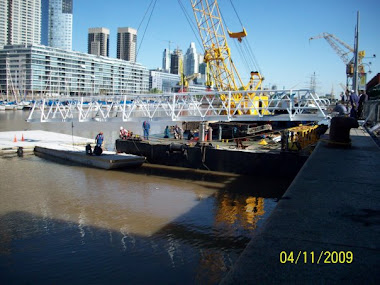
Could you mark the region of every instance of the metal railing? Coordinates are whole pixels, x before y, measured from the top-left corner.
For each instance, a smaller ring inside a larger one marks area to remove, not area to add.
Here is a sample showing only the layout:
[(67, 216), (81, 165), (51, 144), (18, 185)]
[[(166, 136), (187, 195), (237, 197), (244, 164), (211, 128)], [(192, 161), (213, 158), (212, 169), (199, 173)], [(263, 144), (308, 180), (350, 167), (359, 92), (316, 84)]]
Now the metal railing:
[(238, 91), (212, 92), (175, 93), (157, 94), (146, 94), (115, 96), (71, 97), (62, 97), (55, 99), (47, 99), (36, 101), (31, 109), (28, 122), (38, 121), (42, 122), (79, 120), (79, 122), (92, 121), (108, 121), (117, 120), (128, 121), (157, 120), (186, 121), (315, 121), (327, 119), (327, 107), (331, 104), (328, 100), (319, 98), (317, 94), (305, 89), (299, 90)]

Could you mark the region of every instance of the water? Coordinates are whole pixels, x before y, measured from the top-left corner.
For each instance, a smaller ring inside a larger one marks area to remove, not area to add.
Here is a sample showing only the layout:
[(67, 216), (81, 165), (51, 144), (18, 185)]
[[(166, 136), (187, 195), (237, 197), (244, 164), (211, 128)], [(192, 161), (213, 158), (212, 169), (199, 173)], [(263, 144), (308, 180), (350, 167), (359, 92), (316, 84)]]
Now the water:
[[(135, 170), (107, 171), (45, 160), (33, 155), (21, 157), (0, 157), (0, 284), (46, 284), (217, 284), (223, 278), (242, 252), (256, 229), (261, 225), (275, 207), (277, 199), (285, 190), (291, 181), (263, 181), (258, 178), (172, 168), (143, 167)], [(139, 133), (141, 124), (101, 123), (74, 123), (74, 129), (70, 123), (25, 123), (27, 112), (0, 112), (0, 131), (35, 129), (59, 132), (93, 138), (101, 129), (105, 135), (107, 148), (112, 150), (120, 125)], [(166, 123), (152, 123), (152, 133), (162, 133)]]

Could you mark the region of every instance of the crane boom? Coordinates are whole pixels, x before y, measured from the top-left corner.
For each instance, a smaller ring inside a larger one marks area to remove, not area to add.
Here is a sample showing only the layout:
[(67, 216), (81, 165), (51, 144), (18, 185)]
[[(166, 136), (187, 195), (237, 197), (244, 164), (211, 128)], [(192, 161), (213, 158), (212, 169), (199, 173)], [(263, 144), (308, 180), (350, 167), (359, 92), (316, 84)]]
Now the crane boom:
[(243, 83), (231, 58), (230, 49), (227, 42), (218, 3), (216, 0), (191, 0), (191, 3), (198, 28), (204, 49), (204, 61), (208, 63), (215, 82), (215, 87), (219, 90), (238, 90)]
[[(350, 60), (348, 56), (350, 54), (355, 55), (355, 51), (354, 48), (344, 42), (332, 34), (324, 32), (325, 33), (310, 38), (309, 40), (324, 38), (339, 56), (346, 65), (346, 73), (347, 81), (346, 85), (348, 89), (349, 84), (349, 80), (351, 80), (354, 75), (354, 65), (355, 59), (353, 56)], [(360, 74), (365, 74), (364, 65), (361, 63), (365, 55), (365, 51), (359, 51), (357, 61), (358, 66), (358, 70)], [(345, 52), (344, 47), (346, 50)]]
[[(217, 0), (190, 0), (204, 50), (204, 61), (209, 67), (216, 88), (220, 91), (238, 91), (239, 89), (248, 90), (258, 90), (262, 83), (263, 79), (258, 71), (251, 71), (249, 83), (244, 85), (231, 57), (231, 53), (229, 48), (223, 23)], [(268, 97), (261, 94), (259, 96), (255, 93), (249, 94), (246, 97), (239, 93), (234, 93), (229, 104), (233, 115), (235, 112), (235, 107), (239, 105), (245, 110), (236, 110), (237, 114), (244, 114), (259, 115), (258, 109), (268, 105)], [(240, 43), (247, 34), (245, 29), (241, 32), (233, 33), (228, 31), (229, 37), (237, 39)], [(221, 95), (222, 100), (227, 100), (226, 95)]]
[[(350, 46), (335, 36), (335, 35), (326, 32), (314, 37), (311, 37), (309, 40), (324, 38), (330, 45), (339, 56), (345, 64), (349, 64), (350, 60), (347, 56), (349, 53), (353, 53), (354, 49)], [(349, 51), (344, 51), (342, 47), (346, 48)]]

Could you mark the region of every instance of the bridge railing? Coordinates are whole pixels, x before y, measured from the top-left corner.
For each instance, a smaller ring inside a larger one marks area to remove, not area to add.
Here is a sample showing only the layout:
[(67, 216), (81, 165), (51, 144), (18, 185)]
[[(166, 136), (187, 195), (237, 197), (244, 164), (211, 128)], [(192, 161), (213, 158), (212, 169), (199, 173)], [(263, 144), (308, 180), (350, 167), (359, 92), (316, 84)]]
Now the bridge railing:
[(61, 97), (54, 99), (47, 99), (35, 101), (27, 121), (40, 121), (40, 122), (77, 120), (81, 122), (90, 121), (105, 121), (116, 120), (131, 121), (154, 120), (189, 121), (209, 121), (213, 120), (224, 121), (274, 121), (279, 120), (283, 121), (306, 120), (314, 121), (327, 118), (326, 110), (330, 102), (305, 89), (297, 90), (236, 91), (212, 92), (171, 93), (157, 94), (140, 94), (113, 96), (73, 97)]

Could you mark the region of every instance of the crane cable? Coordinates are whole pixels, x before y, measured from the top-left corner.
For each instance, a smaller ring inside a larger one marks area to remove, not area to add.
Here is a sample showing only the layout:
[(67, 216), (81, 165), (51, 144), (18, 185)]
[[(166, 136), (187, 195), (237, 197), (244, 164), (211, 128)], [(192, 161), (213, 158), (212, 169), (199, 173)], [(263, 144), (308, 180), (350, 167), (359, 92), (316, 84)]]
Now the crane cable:
[(138, 55), (144, 39), (145, 35), (151, 19), (155, 6), (157, 2), (157, 0), (152, 0), (149, 5), (144, 15), (142, 20), (139, 25), (138, 29), (138, 31), (140, 27), (145, 18), (146, 15), (152, 5), (153, 1), (154, 2), (153, 7), (149, 16), (147, 24), (143, 33), (142, 39), (140, 44), (136, 53), (136, 59)]
[(185, 17), (189, 24), (194, 34), (199, 46), (203, 49), (203, 52), (205, 52), (205, 50), (203, 44), (200, 40), (200, 37), (196, 31), (197, 28), (198, 30), (198, 26), (193, 22), (193, 18), (189, 16), (181, 0), (177, 0), (185, 16)]
[[(243, 50), (241, 46), (241, 45), (238, 44), (237, 41), (233, 41), (239, 53), (239, 55), (246, 69), (247, 73), (251, 72), (250, 71), (250, 68), (247, 60)], [(222, 11), (220, 9), (220, 13), (223, 23), (227, 30), (229, 30), (228, 27), (228, 26), (224, 18)], [(236, 11), (235, 7), (234, 10), (242, 26), (242, 22), (241, 22), (239, 17), (236, 12)], [(232, 2), (231, 3), (232, 5)]]
[[(242, 57), (243, 61), (246, 61), (246, 65), (250, 66), (249, 65), (251, 64), (261, 75), (262, 73), (257, 60), (254, 54), (251, 46), (248, 41), (246, 41), (243, 39), (242, 38), (243, 47), (245, 51), (244, 52), (241, 48), (240, 56)], [(240, 23), (243, 29), (244, 26), (234, 5), (232, 1), (233, 0), (230, 0), (230, 3), (236, 15), (236, 16)], [(223, 21), (226, 27), (228, 26), (226, 24), (223, 18)], [(247, 58), (248, 58), (250, 62), (248, 62)], [(236, 41), (235, 44), (237, 45)], [(253, 70), (248, 70), (251, 71)]]

